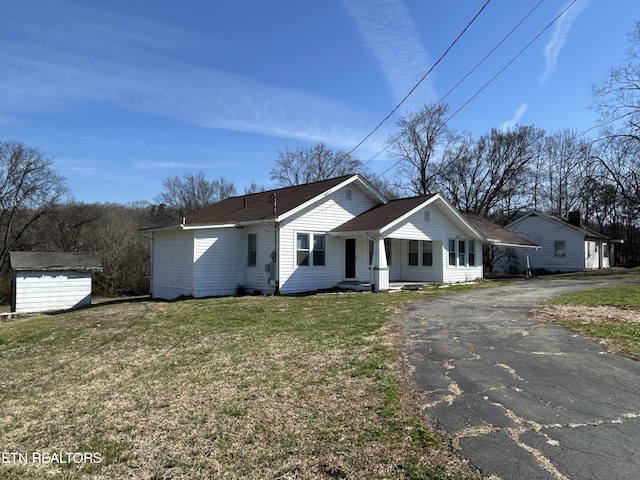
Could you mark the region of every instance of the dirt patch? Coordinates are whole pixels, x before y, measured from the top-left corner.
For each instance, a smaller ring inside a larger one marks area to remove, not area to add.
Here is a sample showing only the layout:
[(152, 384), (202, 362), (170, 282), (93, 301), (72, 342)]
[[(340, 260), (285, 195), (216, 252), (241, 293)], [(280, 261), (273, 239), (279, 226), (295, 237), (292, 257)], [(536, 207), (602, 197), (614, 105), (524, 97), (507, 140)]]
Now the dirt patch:
[(588, 324), (617, 324), (640, 323), (640, 309), (634, 308), (626, 308), (610, 306), (601, 306), (595, 307), (564, 305), (556, 306), (542, 306), (534, 308), (532, 312), (533, 317), (546, 323), (558, 323), (561, 321), (573, 321)]

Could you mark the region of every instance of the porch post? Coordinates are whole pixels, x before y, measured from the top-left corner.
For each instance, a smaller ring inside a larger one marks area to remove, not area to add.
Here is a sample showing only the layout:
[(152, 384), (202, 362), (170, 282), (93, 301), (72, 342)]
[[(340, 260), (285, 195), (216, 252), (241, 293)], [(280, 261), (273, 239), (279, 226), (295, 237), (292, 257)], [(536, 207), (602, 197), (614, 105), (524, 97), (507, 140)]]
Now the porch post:
[(374, 238), (374, 243), (372, 265), (372, 288), (374, 292), (389, 291), (389, 271), (386, 259), (386, 251), (384, 242), (384, 238), (380, 237), (375, 239)]

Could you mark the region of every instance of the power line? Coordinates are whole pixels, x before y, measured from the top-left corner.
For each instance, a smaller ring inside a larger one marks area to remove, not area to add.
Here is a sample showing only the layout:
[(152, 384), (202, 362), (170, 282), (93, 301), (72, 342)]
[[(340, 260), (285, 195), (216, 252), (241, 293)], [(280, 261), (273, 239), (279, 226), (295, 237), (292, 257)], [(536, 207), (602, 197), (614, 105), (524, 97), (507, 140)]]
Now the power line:
[[(504, 36), (504, 37), (467, 73), (435, 103), (436, 105), (440, 104), (455, 90), (476, 70), (513, 34), (533, 13), (543, 2), (545, 0), (541, 0)], [(388, 142), (386, 146), (363, 164), (360, 168), (363, 168), (376, 158), (387, 150), (400, 137), (398, 135)]]
[[(464, 108), (472, 101), (505, 71), (536, 41), (552, 26), (577, 2), (577, 0), (573, 0), (547, 25), (530, 41), (501, 69), (494, 75), (479, 89), (467, 100), (450, 116), (442, 123), (445, 125), (459, 113)], [(379, 179), (400, 163), (401, 159), (392, 164), (389, 168), (373, 178)], [(380, 152), (373, 157), (374, 158), (391, 146), (389, 144)], [(539, 4), (533, 8), (537, 8)], [(511, 31), (507, 36), (511, 35)], [(527, 16), (528, 16), (532, 13), (530, 12)]]
[(492, 0), (487, 0), (484, 4), (467, 25), (439, 58), (420, 79), (414, 86), (392, 110), (383, 120), (378, 123), (374, 129), (370, 132), (354, 147), (349, 152), (344, 155), (346, 156), (350, 155), (356, 150), (374, 134), (405, 102), (407, 100), (434, 69), (445, 57), (454, 46), (466, 32), (479, 16), (491, 1)]

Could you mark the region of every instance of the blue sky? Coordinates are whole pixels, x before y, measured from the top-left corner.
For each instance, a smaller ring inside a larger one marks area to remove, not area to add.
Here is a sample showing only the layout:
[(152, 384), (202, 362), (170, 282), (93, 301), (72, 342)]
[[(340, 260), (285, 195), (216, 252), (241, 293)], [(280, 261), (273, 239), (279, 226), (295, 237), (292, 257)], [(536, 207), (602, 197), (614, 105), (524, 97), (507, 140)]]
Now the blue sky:
[[(323, 143), (334, 149), (350, 151), (401, 101), (471, 20), (487, 0), (442, 1), (430, 0), (240, 0), (236, 1), (94, 0), (0, 0), (0, 140), (16, 140), (37, 148), (55, 160), (55, 169), (64, 176), (76, 200), (88, 202), (115, 202), (150, 201), (162, 191), (162, 178), (202, 170), (208, 178), (226, 177), (241, 193), (252, 181), (271, 187), (270, 174), (279, 151)], [(571, 0), (544, 0), (497, 50), (445, 99), (453, 114), (537, 35), (543, 34), (503, 73), (449, 121), (450, 127), (478, 135), (517, 124), (532, 124), (550, 131), (567, 128), (582, 131), (597, 124), (597, 116), (592, 109), (591, 86), (603, 81), (611, 67), (622, 64), (635, 21), (640, 20), (638, 0), (576, 0), (559, 22), (545, 29)], [(492, 0), (450, 52), (390, 119), (353, 154), (365, 162), (381, 151), (402, 115), (445, 96), (540, 0)], [(377, 173), (385, 172), (395, 161), (384, 152), (367, 165)]]

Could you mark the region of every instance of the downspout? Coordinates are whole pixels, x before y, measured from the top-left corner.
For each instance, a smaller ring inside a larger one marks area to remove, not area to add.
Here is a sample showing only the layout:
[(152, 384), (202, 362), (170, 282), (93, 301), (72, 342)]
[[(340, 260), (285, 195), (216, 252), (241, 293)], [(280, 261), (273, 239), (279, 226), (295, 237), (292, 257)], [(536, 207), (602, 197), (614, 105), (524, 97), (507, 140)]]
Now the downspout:
[(280, 265), (279, 246), (279, 238), (280, 226), (279, 222), (274, 222), (275, 227), (274, 230), (274, 245), (275, 259), (274, 259), (276, 266), (276, 282), (274, 294), (277, 295), (279, 294)]
[(268, 229), (272, 229), (274, 233), (274, 248), (272, 254), (272, 261), (271, 266), (275, 263), (276, 269), (275, 289), (274, 294), (277, 295), (279, 294), (280, 265), (279, 245), (279, 241), (280, 223), (276, 220), (274, 220), (274, 225), (273, 227), (264, 223), (262, 228)]
[(150, 275), (149, 294), (150, 298), (154, 298), (153, 295), (153, 279), (154, 257), (155, 243), (155, 239), (154, 232), (151, 232), (151, 251), (150, 272), (149, 270)]

